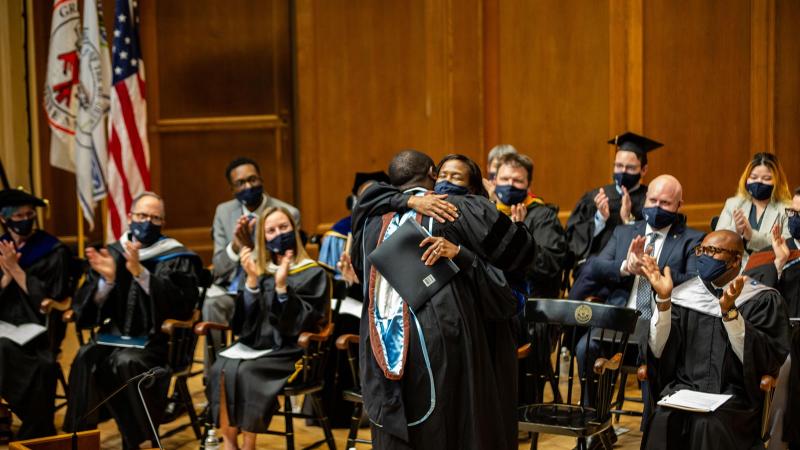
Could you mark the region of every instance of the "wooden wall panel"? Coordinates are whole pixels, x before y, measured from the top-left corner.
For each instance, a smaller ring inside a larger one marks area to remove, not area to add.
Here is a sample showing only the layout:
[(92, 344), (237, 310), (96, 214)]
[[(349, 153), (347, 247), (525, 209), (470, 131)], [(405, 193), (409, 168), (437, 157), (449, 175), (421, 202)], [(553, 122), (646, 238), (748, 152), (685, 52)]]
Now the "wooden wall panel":
[[(669, 0), (644, 1), (644, 100), (644, 117), (643, 130), (648, 136), (665, 143), (665, 147), (653, 153), (650, 159), (650, 177), (663, 173), (673, 174), (683, 183), (686, 204), (702, 204), (713, 203), (718, 213), (725, 198), (734, 194), (739, 176), (753, 152), (750, 139), (751, 47), (751, 2), (747, 0), (718, 0), (702, 2), (687, 2), (678, 7)], [(689, 213), (690, 222), (697, 220)]]
[(299, 131), (298, 160), (299, 191), (305, 226), (311, 231), (318, 223), (330, 223), (345, 215), (344, 199), (351, 187), (354, 172), (385, 169), (392, 155), (403, 148), (418, 148), (436, 158), (456, 150), (477, 158), (481, 153), (480, 52), (480, 3), (473, 0), (456, 4), (449, 0), (368, 2), (299, 0), (296, 4), (297, 87)]
[(786, 170), (791, 189), (800, 186), (800, 125), (800, 67), (800, 40), (797, 33), (797, 26), (800, 22), (800, 2), (792, 0), (776, 0), (776, 23), (775, 108), (775, 150)]
[[(519, 151), (532, 157), (535, 165), (533, 191), (547, 201), (560, 205), (562, 211), (570, 211), (580, 196), (589, 189), (608, 182), (612, 168), (607, 145), (609, 122), (609, 3), (590, 0), (570, 0), (566, 1), (528, 2), (524, 1), (502, 2), (499, 7), (499, 130), (499, 141), (516, 146)], [(564, 176), (565, 169), (570, 171), (570, 176)]]

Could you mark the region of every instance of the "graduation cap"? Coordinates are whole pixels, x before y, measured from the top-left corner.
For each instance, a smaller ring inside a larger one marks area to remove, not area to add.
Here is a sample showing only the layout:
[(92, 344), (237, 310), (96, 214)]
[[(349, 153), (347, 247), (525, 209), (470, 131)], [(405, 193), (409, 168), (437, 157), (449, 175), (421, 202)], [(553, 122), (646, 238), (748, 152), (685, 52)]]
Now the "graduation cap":
[(30, 194), (20, 189), (5, 189), (0, 192), (0, 208), (11, 206), (12, 207), (27, 205), (31, 205), (35, 207), (45, 207), (46, 203), (41, 199)]
[(663, 144), (632, 132), (627, 132), (616, 136), (607, 142), (616, 146), (618, 150), (630, 151), (646, 157), (646, 154), (663, 146)]
[(372, 181), (388, 183), (390, 182), (388, 175), (382, 171), (375, 172), (357, 172), (355, 176), (352, 192), (355, 196), (357, 193), (359, 188), (365, 183), (369, 181)]

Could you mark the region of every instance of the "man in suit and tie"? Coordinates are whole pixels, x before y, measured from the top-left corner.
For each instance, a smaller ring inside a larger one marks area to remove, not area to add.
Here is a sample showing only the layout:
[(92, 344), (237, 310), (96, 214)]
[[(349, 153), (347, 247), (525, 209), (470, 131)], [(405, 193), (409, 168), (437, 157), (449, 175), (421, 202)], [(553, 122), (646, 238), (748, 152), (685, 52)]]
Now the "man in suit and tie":
[[(636, 331), (629, 341), (637, 347), (630, 346), (628, 350), (647, 349), (647, 340), (652, 327), (651, 320), (656, 307), (653, 291), (642, 270), (642, 255), (648, 254), (656, 259), (660, 269), (669, 266), (674, 285), (678, 285), (696, 276), (696, 257), (693, 249), (702, 241), (703, 232), (686, 227), (685, 217), (678, 212), (682, 202), (682, 188), (680, 182), (672, 175), (661, 175), (652, 180), (648, 188), (642, 212), (645, 218), (628, 225), (618, 226), (607, 244), (589, 268), (591, 278), (597, 286), (606, 287), (610, 293), (606, 300), (607, 304), (637, 309), (641, 313)], [(580, 373), (584, 373), (583, 361), (587, 350), (590, 368), (596, 358), (599, 339), (580, 339), (576, 352)], [(645, 382), (642, 387), (646, 415), (651, 395)], [(646, 352), (639, 352), (639, 361), (645, 362)], [(587, 401), (594, 403), (595, 392), (590, 392)], [(634, 355), (628, 354), (625, 359), (631, 360)]]
[[(214, 284), (208, 291), (203, 307), (203, 320), (227, 324), (234, 313), (234, 300), (237, 292), (241, 287), (241, 270), (239, 262), (239, 252), (242, 247), (254, 248), (255, 225), (259, 214), (266, 209), (272, 207), (281, 207), (290, 211), (296, 224), (300, 226), (300, 213), (294, 206), (270, 196), (264, 191), (263, 182), (258, 164), (249, 158), (237, 158), (230, 163), (226, 170), (226, 177), (235, 198), (217, 205), (213, 224), (212, 233), (214, 242), (213, 267)], [(220, 342), (219, 337), (215, 337), (215, 344)]]

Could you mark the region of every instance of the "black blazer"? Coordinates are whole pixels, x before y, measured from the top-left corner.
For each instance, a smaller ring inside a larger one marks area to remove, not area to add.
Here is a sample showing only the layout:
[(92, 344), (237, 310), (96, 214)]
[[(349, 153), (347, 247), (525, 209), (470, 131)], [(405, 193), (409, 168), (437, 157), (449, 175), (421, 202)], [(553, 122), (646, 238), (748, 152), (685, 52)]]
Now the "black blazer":
[[(590, 269), (592, 278), (599, 283), (608, 286), (611, 292), (606, 302), (613, 305), (625, 306), (632, 290), (635, 276), (631, 275), (623, 277), (620, 273), (620, 268), (627, 255), (630, 244), (636, 236), (645, 236), (646, 223), (643, 219), (632, 224), (616, 227), (609, 241), (597, 257), (593, 259)], [(669, 266), (674, 285), (676, 286), (696, 276), (696, 257), (693, 250), (702, 240), (704, 233), (685, 226), (685, 219), (681, 215), (679, 220), (671, 227), (664, 243), (658, 259), (658, 266), (663, 270), (665, 266)]]

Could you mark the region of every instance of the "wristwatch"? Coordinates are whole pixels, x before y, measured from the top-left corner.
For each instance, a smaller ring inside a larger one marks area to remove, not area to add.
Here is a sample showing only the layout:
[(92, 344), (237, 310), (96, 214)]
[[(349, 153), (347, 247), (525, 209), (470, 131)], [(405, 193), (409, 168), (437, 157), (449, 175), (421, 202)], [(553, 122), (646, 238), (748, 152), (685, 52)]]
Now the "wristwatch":
[(738, 310), (736, 306), (731, 307), (727, 312), (723, 313), (722, 318), (722, 320), (726, 322), (730, 321), (735, 320), (738, 318), (739, 314)]

